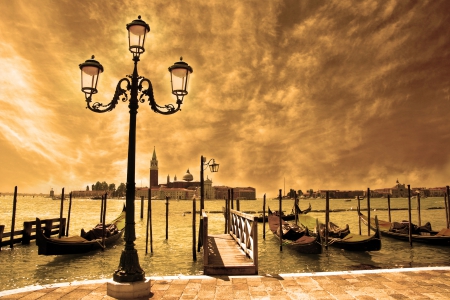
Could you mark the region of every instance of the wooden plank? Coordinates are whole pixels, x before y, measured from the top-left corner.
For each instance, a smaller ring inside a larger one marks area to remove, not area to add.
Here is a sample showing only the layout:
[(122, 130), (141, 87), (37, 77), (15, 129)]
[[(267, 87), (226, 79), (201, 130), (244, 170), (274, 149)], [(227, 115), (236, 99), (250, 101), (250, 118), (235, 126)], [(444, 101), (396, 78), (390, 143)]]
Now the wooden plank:
[(203, 250), (208, 252), (208, 264), (204, 265), (204, 275), (256, 275), (258, 271), (252, 259), (249, 258), (239, 246), (236, 242), (233, 237), (228, 234), (221, 234), (217, 235), (212, 235), (208, 236), (207, 248)]

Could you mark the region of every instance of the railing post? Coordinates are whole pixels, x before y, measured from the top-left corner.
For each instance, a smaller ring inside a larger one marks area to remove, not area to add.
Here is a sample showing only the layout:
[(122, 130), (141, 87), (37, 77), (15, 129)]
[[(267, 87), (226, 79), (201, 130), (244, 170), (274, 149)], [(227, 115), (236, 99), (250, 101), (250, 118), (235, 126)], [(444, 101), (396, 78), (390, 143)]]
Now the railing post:
[(235, 235), (234, 226), (234, 222), (235, 222), (233, 213), (233, 209), (230, 209), (230, 229), (229, 233)]
[(62, 236), (64, 236), (66, 231), (66, 218), (62, 218), (60, 224), (59, 223), (60, 229), (61, 234), (62, 232)]
[(0, 225), (0, 250), (1, 252), (1, 247), (3, 236), (4, 229), (5, 225)]
[(47, 220), (43, 220), (43, 222), (45, 221), (44, 234), (46, 237), (50, 238), (52, 230), (53, 221), (51, 220)]
[(208, 265), (208, 256), (209, 252), (208, 247), (208, 218), (204, 210), (205, 209), (202, 209), (203, 225), (203, 251), (204, 261), (204, 265)]
[(258, 268), (258, 224), (257, 217), (254, 217), (252, 227), (252, 239), (253, 243), (252, 247), (253, 251), (253, 261), (256, 268), (256, 274), (258, 271), (257, 272)]
[(227, 214), (228, 222), (228, 233), (230, 233), (232, 229), (231, 221), (232, 223), (231, 212), (232, 207), (231, 204), (231, 192), (229, 188), (228, 190), (228, 200), (227, 198), (228, 204), (228, 210)]
[(23, 226), (22, 243), (23, 244), (30, 244), (32, 228), (32, 222), (28, 221), (25, 221)]

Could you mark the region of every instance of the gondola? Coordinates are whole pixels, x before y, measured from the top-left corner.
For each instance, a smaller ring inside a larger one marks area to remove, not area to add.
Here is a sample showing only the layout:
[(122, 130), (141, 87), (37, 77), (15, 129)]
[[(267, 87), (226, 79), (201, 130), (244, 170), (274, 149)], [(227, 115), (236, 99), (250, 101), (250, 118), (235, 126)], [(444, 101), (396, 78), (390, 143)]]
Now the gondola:
[(105, 233), (104, 246), (103, 243), (103, 231), (102, 224), (99, 224), (94, 228), (86, 232), (82, 228), (80, 236), (76, 236), (56, 238), (50, 238), (45, 235), (39, 218), (36, 218), (36, 243), (38, 247), (38, 255), (60, 255), (86, 253), (94, 250), (101, 249), (115, 243), (123, 234), (125, 223), (125, 217), (126, 213), (125, 206), (119, 216), (109, 224), (105, 224)]
[(282, 235), (282, 243), (286, 246), (295, 250), (301, 253), (312, 254), (318, 254), (322, 253), (323, 249), (320, 235), (311, 236), (309, 232), (308, 228), (287, 222), (283, 220), (283, 224), (280, 229), (279, 217), (273, 214), (268, 216), (269, 227), (273, 234), (279, 239), (281, 233)]
[[(288, 221), (295, 220), (295, 215), (294, 208), (291, 213), (287, 215), (284, 215), (282, 212), (282, 218), (284, 221)], [(306, 214), (311, 211), (311, 205), (309, 202), (309, 207), (306, 209), (302, 211), (298, 206), (298, 205), (295, 206), (297, 209), (298, 214)], [(272, 212), (269, 207), (268, 210), (268, 215), (274, 215), (279, 216), (279, 212), (277, 211)], [(262, 215), (260, 215), (257, 220), (259, 222), (263, 222), (264, 219)], [(266, 223), (268, 221), (267, 216), (265, 216)]]
[[(326, 241), (328, 245), (341, 249), (349, 251), (379, 251), (381, 248), (381, 237), (379, 228), (375, 225), (374, 231), (376, 232), (372, 235), (368, 236), (351, 233), (347, 224), (345, 228), (341, 228), (335, 224), (329, 221), (328, 228), (328, 240)], [(316, 221), (313, 217), (304, 215), (300, 215), (299, 218), (300, 223), (306, 226)], [(319, 226), (319, 232), (323, 240), (325, 241), (325, 224), (321, 223)]]
[[(413, 224), (413, 231), (411, 235), (411, 242), (417, 242), (424, 243), (432, 245), (450, 245), (450, 229), (445, 228), (439, 231), (435, 231), (431, 229), (431, 224), (427, 222), (424, 226), (419, 227)], [(381, 235), (392, 238), (405, 241), (409, 241), (409, 221), (399, 222), (391, 222), (380, 220), (378, 220)], [(359, 216), (363, 223), (367, 225), (368, 223), (368, 218), (359, 211)], [(370, 224), (371, 228), (374, 227), (375, 221), (372, 217)]]

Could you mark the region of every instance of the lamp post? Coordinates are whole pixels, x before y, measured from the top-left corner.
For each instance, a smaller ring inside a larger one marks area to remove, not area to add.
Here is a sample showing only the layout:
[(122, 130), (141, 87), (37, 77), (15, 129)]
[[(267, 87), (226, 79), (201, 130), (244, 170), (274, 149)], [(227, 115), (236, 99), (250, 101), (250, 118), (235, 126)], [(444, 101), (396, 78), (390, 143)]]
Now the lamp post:
[(201, 213), (204, 208), (204, 197), (205, 193), (204, 192), (204, 170), (209, 166), (211, 172), (218, 172), (219, 168), (219, 164), (216, 164), (214, 159), (210, 159), (206, 164), (206, 157), (202, 156), (201, 155), (200, 173), (201, 171), (200, 178), (200, 186), (201, 190), (200, 203), (200, 222), (199, 227), (198, 252), (199, 252), (201, 247), (203, 244), (202, 236), (203, 230), (203, 224), (202, 213)]
[(126, 25), (128, 31), (129, 49), (133, 56), (134, 68), (132, 75), (128, 75), (124, 78), (120, 79), (116, 87), (114, 96), (110, 103), (105, 105), (98, 102), (92, 103), (92, 96), (98, 92), (97, 85), (99, 76), (104, 70), (102, 65), (92, 57), (79, 65), (81, 72), (81, 89), (85, 94), (87, 108), (96, 113), (103, 113), (113, 110), (120, 100), (124, 102), (129, 102), (130, 116), (127, 172), (126, 195), (126, 205), (125, 246), (122, 252), (118, 268), (114, 273), (113, 280), (122, 283), (142, 281), (145, 279), (145, 272), (140, 266), (137, 251), (134, 247), (135, 235), (135, 164), (136, 142), (136, 117), (139, 104), (148, 100), (151, 108), (154, 112), (166, 115), (173, 114), (180, 110), (184, 96), (188, 94), (187, 88), (190, 75), (193, 71), (191, 67), (181, 60), (168, 68), (171, 75), (172, 94), (176, 96), (176, 106), (172, 104), (161, 106), (156, 103), (154, 98), (152, 84), (150, 80), (138, 74), (137, 67), (141, 54), (145, 52), (144, 44), (146, 35), (150, 30), (149, 24), (139, 18)]

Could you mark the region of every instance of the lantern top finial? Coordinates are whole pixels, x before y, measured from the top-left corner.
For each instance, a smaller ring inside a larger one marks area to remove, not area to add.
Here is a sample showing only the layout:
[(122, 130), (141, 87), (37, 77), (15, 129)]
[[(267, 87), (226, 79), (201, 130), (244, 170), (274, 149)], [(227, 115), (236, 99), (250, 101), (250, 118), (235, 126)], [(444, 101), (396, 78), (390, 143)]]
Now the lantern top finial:
[(101, 71), (99, 72), (104, 72), (104, 69), (102, 65), (96, 60), (94, 54), (93, 56), (92, 54), (91, 59), (88, 59), (83, 63), (79, 65), (80, 69), (83, 69), (85, 67), (94, 67), (99, 69)]
[(133, 26), (137, 25), (142, 26), (145, 28), (146, 32), (148, 32), (150, 31), (150, 27), (146, 22), (141, 19), (141, 14), (140, 16), (139, 14), (138, 19), (134, 20), (126, 25), (127, 30), (129, 30), (130, 27)]

